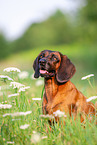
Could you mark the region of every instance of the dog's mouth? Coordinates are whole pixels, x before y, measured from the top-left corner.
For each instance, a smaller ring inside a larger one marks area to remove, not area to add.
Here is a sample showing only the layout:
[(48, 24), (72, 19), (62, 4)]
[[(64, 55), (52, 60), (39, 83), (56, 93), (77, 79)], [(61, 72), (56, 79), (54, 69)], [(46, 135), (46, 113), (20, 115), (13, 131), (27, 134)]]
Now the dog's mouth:
[(54, 70), (48, 71), (44, 69), (40, 69), (40, 71), (39, 71), (41, 76), (44, 77), (51, 77), (55, 75), (55, 71)]
[(40, 74), (48, 74), (49, 72), (45, 70), (40, 70)]

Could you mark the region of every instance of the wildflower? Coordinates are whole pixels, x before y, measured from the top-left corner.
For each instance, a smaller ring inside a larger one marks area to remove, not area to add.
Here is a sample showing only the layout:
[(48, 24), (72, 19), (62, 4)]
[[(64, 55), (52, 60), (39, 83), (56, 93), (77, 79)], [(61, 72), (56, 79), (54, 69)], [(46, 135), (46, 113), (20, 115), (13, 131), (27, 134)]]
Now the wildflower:
[(29, 127), (29, 124), (24, 124), (26, 125), (22, 125), (21, 124), (20, 129), (25, 129)]
[(34, 133), (33, 135), (32, 133), (31, 139), (31, 143), (35, 143), (33, 144), (40, 142), (41, 138), (41, 137), (40, 133)]
[(92, 100), (97, 99), (97, 96), (93, 96), (91, 97), (87, 99), (86, 98), (86, 102), (90, 102)]
[(36, 122), (36, 120), (32, 120), (35, 122)]
[(37, 131), (33, 131), (33, 134), (37, 133), (35, 132)]
[(42, 139), (47, 139), (47, 136), (43, 136), (43, 137), (40, 138)]
[(18, 92), (22, 92), (27, 91), (25, 90), (30, 88), (30, 86), (26, 86), (28, 87), (24, 87), (20, 88)]
[(7, 140), (7, 144), (14, 144), (14, 142), (8, 141)]
[(14, 80), (8, 76), (2, 75), (0, 75), (0, 77), (1, 79), (6, 80), (6, 79), (12, 81)]
[(3, 141), (5, 141), (5, 138), (3, 138)]
[(37, 83), (34, 85), (39, 86), (43, 85), (43, 80), (39, 80), (35, 82)]
[(15, 96), (18, 96), (19, 94), (20, 93), (16, 93), (14, 94), (8, 95), (8, 98)]
[(13, 106), (12, 105), (8, 104), (0, 104), (0, 109), (9, 109)]
[(53, 119), (55, 117), (52, 115), (46, 114), (48, 115), (40, 115), (39, 117), (47, 119)]
[(13, 85), (13, 89), (17, 88), (20, 89), (18, 88), (23, 87), (26, 86), (22, 84), (17, 82), (11, 82), (10, 84), (11, 88)]
[(12, 121), (20, 120), (22, 119), (12, 119)]
[(39, 100), (40, 102), (41, 98), (32, 98), (32, 100)]
[(24, 115), (25, 116), (32, 113), (32, 111), (28, 111), (26, 112), (21, 112), (9, 113), (4, 114), (3, 117), (8, 116), (23, 116)]
[(5, 68), (3, 71), (9, 72), (13, 72), (18, 71), (16, 72), (21, 72), (18, 68), (12, 67), (7, 67), (9, 68)]
[(29, 74), (28, 72), (24, 71), (23, 71), (18, 74), (18, 75), (20, 79), (24, 79), (28, 78)]
[(84, 77), (81, 78), (81, 80), (84, 80), (89, 78), (95, 75), (93, 74), (89, 74), (91, 75), (88, 75)]
[(65, 113), (59, 110), (58, 110), (55, 112), (52, 113), (57, 117), (66, 117)]

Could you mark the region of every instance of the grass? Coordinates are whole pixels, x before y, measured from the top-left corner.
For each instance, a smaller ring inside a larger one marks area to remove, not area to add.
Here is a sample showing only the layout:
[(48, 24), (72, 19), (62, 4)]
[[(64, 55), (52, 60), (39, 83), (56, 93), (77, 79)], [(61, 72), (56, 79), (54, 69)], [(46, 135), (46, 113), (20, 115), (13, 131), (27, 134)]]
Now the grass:
[[(26, 86), (30, 86), (30, 89), (29, 89), (24, 92), (20, 92), (18, 96), (14, 97), (15, 96), (8, 98), (8, 94), (13, 94), (18, 92), (18, 89), (14, 89), (11, 87), (9, 87), (10, 83), (9, 81), (4, 82), (4, 81), (0, 79), (0, 85), (2, 88), (2, 90), (0, 90), (0, 103), (3, 104), (11, 104), (13, 108), (7, 109), (0, 109), (0, 145), (7, 145), (9, 141), (14, 142), (14, 144), (19, 145), (28, 145), (32, 144), (45, 145), (52, 145), (50, 144), (59, 145), (73, 145), (71, 144), (79, 145), (77, 144), (84, 145), (92, 145), (97, 143), (97, 127), (95, 124), (95, 119), (90, 123), (87, 119), (86, 122), (85, 127), (84, 129), (83, 124), (80, 123), (80, 121), (79, 117), (75, 122), (71, 117), (71, 120), (68, 116), (66, 120), (66, 126), (62, 123), (64, 119), (62, 117), (62, 122), (54, 125), (50, 131), (49, 125), (47, 120), (40, 118), (40, 116), (42, 113), (42, 100), (40, 101), (33, 101), (32, 99), (33, 97), (37, 98), (41, 97), (42, 92), (43, 88), (43, 84), (38, 86), (36, 86), (36, 82), (44, 79), (40, 78), (37, 80), (31, 79), (31, 76), (33, 72), (32, 67), (33, 60), (34, 60), (41, 50), (45, 49), (46, 48), (39, 48), (41, 49), (37, 49), (31, 50), (18, 54), (9, 57), (5, 60), (1, 62), (0, 74), (8, 75), (8, 76), (14, 79), (14, 81), (20, 82)], [(79, 90), (80, 90), (86, 95), (89, 97), (92, 95), (97, 95), (96, 88), (96, 84), (95, 86), (94, 80), (96, 81), (96, 76), (95, 74), (95, 78), (90, 78), (90, 80), (93, 86), (93, 89), (89, 84), (87, 80), (80, 81), (82, 76), (92, 73), (97, 72), (97, 69), (93, 63), (95, 63), (97, 53), (93, 46), (93, 48), (88, 50), (88, 46), (83, 46), (73, 45), (71, 46), (62, 46), (54, 47), (54, 50), (60, 51), (64, 54), (68, 55), (69, 58), (73, 61), (77, 68), (77, 73), (72, 80)], [(12, 76), (12, 73), (3, 72), (3, 68), (8, 67), (8, 66), (12, 66), (19, 67), (22, 71), (25, 70), (29, 72), (29, 77), (23, 80), (18, 77), (18, 73), (14, 73)], [(25, 112), (27, 111), (32, 111), (32, 113), (25, 116), (7, 116), (3, 117), (4, 114), (9, 113), (21, 112)], [(20, 126), (28, 123), (29, 127), (25, 129), (21, 129)], [(92, 64), (92, 68), (90, 65), (90, 70), (87, 66)], [(96, 99), (91, 102), (96, 103)], [(87, 65), (87, 60), (89, 64)], [(47, 48), (46, 49), (49, 49), (49, 47)], [(91, 62), (90, 60), (91, 57)]]

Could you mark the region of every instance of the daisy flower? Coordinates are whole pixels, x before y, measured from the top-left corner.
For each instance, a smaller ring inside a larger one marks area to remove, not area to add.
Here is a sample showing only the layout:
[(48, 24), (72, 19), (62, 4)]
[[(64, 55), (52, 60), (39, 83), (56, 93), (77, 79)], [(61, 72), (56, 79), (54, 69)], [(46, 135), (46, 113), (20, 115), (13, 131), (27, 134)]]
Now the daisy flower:
[(32, 133), (31, 139), (31, 143), (37, 144), (36, 143), (40, 142), (41, 138), (41, 137), (40, 133), (34, 133), (33, 135)]
[(23, 71), (18, 74), (18, 75), (20, 79), (24, 79), (28, 78), (29, 74), (28, 72), (24, 71)]
[(17, 82), (12, 82), (11, 81), (10, 86), (14, 88), (13, 89), (17, 88), (20, 89), (18, 88), (23, 87), (26, 86), (22, 84)]
[(18, 92), (22, 92), (27, 91), (25, 90), (30, 88), (30, 86), (26, 86), (28, 87), (24, 87), (20, 88)]
[(87, 99), (86, 98), (86, 102), (90, 102), (92, 100), (97, 99), (97, 96), (93, 96), (91, 97)]
[(13, 106), (12, 105), (8, 104), (0, 104), (0, 109), (9, 109)]
[(23, 116), (24, 115), (25, 116), (32, 113), (32, 111), (28, 111), (26, 112), (21, 112), (9, 113), (4, 114), (3, 117), (8, 116)]
[(40, 115), (39, 117), (46, 119), (53, 119), (55, 117), (52, 115), (46, 114), (48, 115)]
[(89, 74), (91, 75), (88, 75), (84, 77), (81, 78), (81, 80), (84, 80), (89, 78), (95, 75), (93, 74)]
[(40, 101), (42, 99), (40, 98), (32, 98), (32, 100), (36, 100)]
[(21, 124), (20, 129), (25, 129), (29, 127), (29, 124), (24, 124), (26, 125), (22, 125)]
[(7, 140), (7, 144), (14, 144), (14, 142), (8, 141)]
[(16, 72), (14, 71), (18, 72), (22, 72), (17, 68), (13, 67), (10, 67), (6, 68), (2, 71), (6, 72), (4, 71), (9, 72)]
[(18, 96), (19, 94), (20, 93), (16, 93), (14, 94), (8, 95), (8, 98), (15, 96)]
[(0, 78), (6, 80), (6, 79), (12, 81), (14, 80), (8, 76), (2, 75), (0, 75)]
[(59, 110), (58, 110), (55, 112), (52, 113), (57, 117), (66, 117), (65, 113)]
[(39, 80), (35, 82), (37, 83), (34, 85), (39, 86), (43, 85), (44, 81), (43, 83), (43, 80)]

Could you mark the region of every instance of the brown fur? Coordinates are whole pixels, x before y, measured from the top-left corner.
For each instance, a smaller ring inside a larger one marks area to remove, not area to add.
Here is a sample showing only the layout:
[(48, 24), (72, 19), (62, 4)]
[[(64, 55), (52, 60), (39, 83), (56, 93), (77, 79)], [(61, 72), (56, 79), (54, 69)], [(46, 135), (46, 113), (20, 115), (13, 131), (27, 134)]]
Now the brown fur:
[[(41, 75), (42, 76), (44, 77), (45, 87), (45, 89), (43, 99), (43, 107), (42, 105), (43, 110), (43, 114), (54, 114), (52, 113), (58, 110), (63, 111), (67, 114), (69, 113), (71, 117), (71, 113), (72, 114), (76, 117), (77, 113), (81, 113), (81, 123), (84, 119), (82, 115), (83, 114), (95, 114), (95, 110), (93, 104), (90, 102), (86, 102), (86, 98), (75, 86), (70, 80), (74, 74), (76, 70), (75, 67), (65, 54), (64, 56), (59, 52), (47, 50), (43, 50), (35, 60), (33, 66), (35, 73), (34, 77), (37, 78)], [(48, 71), (48, 74), (47, 72), (43, 74), (40, 73), (40, 69), (41, 71), (42, 69)], [(49, 73), (50, 72), (52, 73)]]

